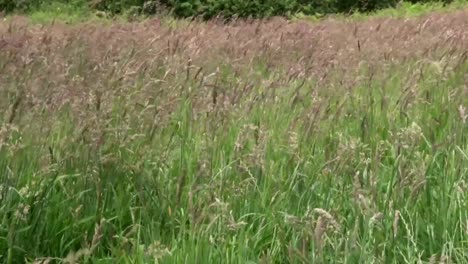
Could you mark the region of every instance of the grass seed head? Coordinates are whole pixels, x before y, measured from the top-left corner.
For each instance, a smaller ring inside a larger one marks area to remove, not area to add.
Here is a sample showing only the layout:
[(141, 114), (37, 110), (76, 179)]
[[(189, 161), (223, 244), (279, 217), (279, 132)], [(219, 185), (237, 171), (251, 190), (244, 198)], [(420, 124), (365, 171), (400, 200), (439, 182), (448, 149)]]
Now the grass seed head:
[(381, 222), (384, 216), (383, 213), (379, 212), (375, 214), (371, 217), (371, 218), (369, 222), (370, 222), (371, 225), (377, 224), (377, 223)]
[(399, 223), (401, 215), (401, 214), (399, 210), (396, 210), (394, 215), (393, 228), (393, 232), (394, 238), (396, 238), (398, 234), (399, 227)]
[(160, 241), (155, 241), (147, 247), (145, 252), (147, 256), (151, 256), (155, 260), (156, 264), (160, 258), (161, 259), (166, 256), (170, 256), (172, 254), (171, 252), (166, 246), (162, 245)]
[(468, 117), (468, 112), (466, 111), (466, 107), (462, 105), (461, 104), (458, 108), (458, 110), (459, 116), (463, 124), (465, 124)]
[(324, 245), (324, 241), (323, 237), (326, 231), (328, 222), (327, 218), (323, 216), (319, 216), (317, 220), (316, 225), (314, 231), (314, 235), (315, 245), (318, 250), (320, 250)]
[(412, 122), (410, 126), (405, 128), (402, 128), (397, 134), (397, 145), (402, 147), (403, 149), (407, 149), (416, 146), (420, 141), (423, 137), (423, 133), (421, 128), (417, 123), (413, 122)]

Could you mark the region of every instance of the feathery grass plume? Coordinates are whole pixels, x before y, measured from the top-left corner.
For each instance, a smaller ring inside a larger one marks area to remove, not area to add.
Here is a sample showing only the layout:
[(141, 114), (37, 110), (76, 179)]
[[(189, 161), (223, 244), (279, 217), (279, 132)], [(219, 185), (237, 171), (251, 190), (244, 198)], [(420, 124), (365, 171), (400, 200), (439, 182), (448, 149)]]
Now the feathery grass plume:
[(94, 233), (91, 242), (87, 247), (83, 248), (82, 248), (76, 252), (71, 251), (63, 261), (69, 264), (80, 263), (81, 258), (86, 257), (90, 257), (94, 252), (99, 244), (100, 241), (103, 235), (103, 231), (104, 225), (107, 221), (105, 219), (101, 219), (99, 223), (95, 225)]
[[(217, 197), (214, 202), (208, 206), (207, 210), (204, 211), (204, 216), (210, 218), (210, 222), (206, 227), (207, 232), (209, 229), (221, 226), (227, 228), (223, 230), (233, 231), (237, 231), (247, 225), (247, 222), (243, 221), (236, 221), (233, 214), (232, 209), (231, 211), (229, 203), (223, 202)], [(213, 237), (214, 241), (217, 239), (225, 239), (221, 236), (225, 234), (221, 231), (218, 237)]]
[(414, 200), (418, 196), (421, 190), (425, 186), (426, 182), (426, 180), (425, 179), (421, 179), (421, 180), (414, 182), (411, 188), (411, 196)]
[(93, 253), (98, 245), (103, 235), (103, 231), (104, 225), (106, 222), (106, 221), (104, 218), (100, 220), (99, 224), (96, 225), (90, 247), (90, 253)]
[(465, 234), (468, 235), (468, 220), (466, 220), (465, 223)]
[(71, 212), (74, 218), (79, 218), (81, 212), (83, 208), (83, 204), (79, 204), (81, 205), (77, 205), (79, 206), (75, 208), (76, 209), (71, 208)]
[(353, 181), (353, 192), (354, 198), (357, 202), (358, 198), (359, 194), (360, 195), (362, 190), (362, 186), (361, 181), (359, 175), (360, 177), (360, 171), (358, 171), (354, 174)]
[(341, 133), (338, 133), (338, 148), (334, 156), (337, 172), (345, 173), (354, 174), (358, 166), (366, 165), (371, 161), (368, 157), (369, 149), (368, 145), (363, 143), (361, 139), (357, 137), (350, 136), (346, 136)]
[(399, 227), (399, 223), (401, 215), (400, 211), (399, 210), (395, 210), (393, 225), (393, 232), (394, 238), (396, 238), (398, 234)]
[(317, 208), (313, 209), (313, 212), (324, 218), (327, 222), (328, 223), (332, 226), (337, 230), (339, 230), (341, 228), (339, 224), (331, 214), (325, 210), (321, 208)]
[(15, 212), (15, 218), (22, 221), (26, 221), (28, 216), (30, 212), (31, 206), (28, 204), (20, 203), (18, 207)]
[(373, 213), (374, 209), (374, 205), (373, 205), (371, 200), (367, 197), (366, 196), (366, 191), (363, 189), (359, 175), (360, 175), (360, 171), (357, 171), (354, 176), (353, 179), (353, 198), (355, 203), (359, 208), (362, 214), (368, 216)]
[(231, 231), (236, 231), (242, 228), (247, 225), (247, 222), (243, 221), (237, 221), (235, 220), (231, 209), (228, 216), (224, 216), (227, 218), (227, 228)]
[(190, 221), (192, 226), (197, 226), (204, 216), (203, 217), (203, 212), (202, 210), (195, 201), (196, 194), (203, 189), (202, 187), (193, 185), (188, 194), (188, 210), (190, 214)]
[(4, 124), (4, 125), (0, 127), (0, 150), (4, 147), (8, 147), (8, 150), (12, 153), (14, 153), (14, 149), (16, 145), (20, 144), (20, 141), (12, 142), (10, 139), (14, 136), (19, 134), (19, 129), (16, 125), (12, 124)]
[(54, 263), (54, 260), (58, 260), (50, 257), (45, 257), (43, 258), (37, 258), (33, 260), (32, 264), (45, 264)]
[(453, 263), (450, 257), (451, 256), (443, 255), (442, 255), (439, 260), (439, 264), (449, 264)]
[[(324, 236), (330, 227), (331, 227), (336, 231), (340, 230), (340, 226), (333, 216), (328, 212), (325, 210), (321, 208), (316, 208), (311, 211), (319, 216), (316, 221), (314, 232), (314, 239), (316, 247), (319, 253), (324, 245)], [(305, 214), (307, 215), (311, 214), (309, 212)]]
[(294, 227), (299, 227), (303, 225), (304, 223), (303, 219), (300, 217), (284, 213), (282, 213), (284, 216), (284, 223), (290, 225)]
[(8, 143), (6, 143), (7, 139), (7, 134), (8, 130), (6, 125), (2, 125), (1, 127), (0, 125), (0, 150), (2, 150), (3, 146), (4, 146)]
[(431, 156), (419, 151), (417, 151), (412, 155), (411, 160), (407, 160), (409, 170), (404, 180), (410, 186), (411, 194), (411, 198), (416, 199), (420, 192), (426, 185), (426, 172), (429, 165), (431, 161)]
[(69, 264), (73, 264), (80, 263), (80, 259), (86, 256), (89, 256), (90, 254), (90, 250), (87, 248), (83, 248), (75, 252), (70, 252), (64, 260), (63, 258), (63, 262)]
[(160, 241), (155, 241), (147, 247), (145, 253), (148, 256), (152, 257), (157, 264), (158, 262), (158, 261), (166, 256), (170, 256), (172, 253), (166, 246), (162, 245)]
[(320, 252), (324, 245), (324, 241), (323, 236), (325, 233), (327, 229), (328, 219), (324, 216), (320, 215), (317, 220), (316, 223), (316, 225), (314, 231), (314, 237), (315, 245), (316, 249)]
[(404, 149), (408, 149), (413, 147), (417, 145), (423, 137), (423, 133), (421, 128), (416, 122), (412, 122), (410, 126), (401, 129), (396, 135), (396, 145)]
[(369, 223), (372, 227), (373, 226), (377, 224), (382, 221), (384, 216), (383, 213), (379, 212), (377, 213), (376, 213), (370, 218)]
[(299, 151), (299, 138), (298, 133), (293, 131), (289, 131), (288, 134), (288, 146), (289, 144), (291, 154), (297, 156)]
[(467, 119), (468, 119), (468, 114), (466, 110), (466, 107), (462, 105), (459, 105), (458, 110), (459, 116), (463, 124), (465, 124)]

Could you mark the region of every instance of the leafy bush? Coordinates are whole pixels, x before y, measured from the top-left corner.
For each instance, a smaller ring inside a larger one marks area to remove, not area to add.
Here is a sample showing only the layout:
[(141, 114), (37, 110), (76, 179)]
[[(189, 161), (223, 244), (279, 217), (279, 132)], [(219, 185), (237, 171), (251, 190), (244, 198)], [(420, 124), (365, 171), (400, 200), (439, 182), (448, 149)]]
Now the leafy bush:
[(19, 11), (26, 11), (32, 5), (31, 1), (23, 0), (24, 1), (18, 0), (0, 0), (0, 11), (7, 12), (11, 12), (16, 10)]
[[(57, 2), (66, 3), (81, 8), (85, 7), (109, 12), (113, 14), (120, 14), (125, 13), (129, 10), (140, 10), (144, 13), (149, 14), (157, 13), (165, 9), (171, 10), (173, 15), (181, 17), (201, 16), (205, 18), (211, 18), (216, 16), (231, 17), (235, 16), (242, 17), (264, 17), (284, 15), (300, 12), (307, 15), (315, 14), (344, 13), (357, 10), (362, 11), (371, 11), (383, 8), (395, 6), (400, 0), (74, 0), (70, 1), (64, 0), (0, 0), (0, 9), (9, 12), (16, 10), (22, 11), (26, 11), (39, 6), (53, 2)], [(412, 3), (421, 3), (434, 2), (438, 0), (407, 0)], [(454, 0), (442, 0), (443, 3), (449, 3)]]
[[(199, 15), (208, 18), (220, 15), (226, 17), (236, 16), (243, 17), (264, 17), (290, 14), (300, 12), (307, 14), (315, 14), (319, 13), (324, 14), (341, 12), (339, 13), (344, 13), (357, 10), (360, 11), (371, 11), (383, 8), (392, 7), (396, 6), (400, 0), (247, 0), (166, 0), (166, 5), (170, 7), (175, 15), (183, 17)], [(435, 2), (438, 0), (409, 0), (413, 3), (422, 2)], [(454, 0), (441, 0), (445, 3), (451, 2)]]
[[(66, 4), (75, 9), (82, 9), (86, 6), (91, 2), (96, 0), (0, 0), (0, 12), (4, 12), (9, 13), (14, 11), (25, 12), (49, 7), (55, 4)], [(118, 0), (114, 2), (119, 2), (122, 0)], [(130, 0), (133, 1), (135, 0)]]
[(372, 11), (378, 9), (384, 8), (393, 7), (400, 1), (398, 0), (348, 0), (344, 0), (340, 1), (336, 1), (337, 9), (342, 12), (347, 12), (355, 10), (364, 11)]

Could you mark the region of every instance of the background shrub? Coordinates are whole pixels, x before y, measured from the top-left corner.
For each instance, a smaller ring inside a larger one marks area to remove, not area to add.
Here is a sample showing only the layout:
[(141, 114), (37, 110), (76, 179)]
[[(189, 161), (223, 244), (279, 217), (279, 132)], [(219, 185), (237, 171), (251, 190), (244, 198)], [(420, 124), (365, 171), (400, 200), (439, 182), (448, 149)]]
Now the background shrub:
[[(78, 9), (83, 8), (89, 8), (109, 12), (113, 14), (122, 14), (129, 10), (139, 10), (146, 14), (152, 14), (157, 13), (163, 10), (170, 10), (172, 14), (178, 17), (184, 17), (201, 16), (207, 19), (217, 16), (230, 17), (234, 16), (239, 17), (252, 17), (256, 18), (263, 17), (287, 15), (300, 12), (306, 15), (337, 13), (346, 13), (358, 10), (366, 12), (394, 6), (401, 0), (0, 0), (0, 10), (7, 12), (17, 11), (24, 12), (52, 3), (63, 3), (72, 5)], [(417, 3), (440, 2), (436, 0), (408, 0), (408, 2)], [(442, 0), (443, 3), (449, 3), (454, 0)]]

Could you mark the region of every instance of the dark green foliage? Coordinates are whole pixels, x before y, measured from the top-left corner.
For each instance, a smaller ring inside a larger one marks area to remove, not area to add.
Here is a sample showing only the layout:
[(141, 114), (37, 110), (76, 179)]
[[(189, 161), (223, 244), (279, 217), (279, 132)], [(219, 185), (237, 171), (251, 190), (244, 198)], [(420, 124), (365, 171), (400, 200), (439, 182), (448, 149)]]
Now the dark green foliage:
[[(72, 5), (78, 9), (83, 8), (90, 8), (109, 12), (113, 14), (119, 14), (124, 13), (131, 9), (138, 10), (146, 14), (152, 14), (161, 12), (163, 10), (170, 10), (172, 14), (178, 17), (184, 17), (201, 16), (205, 18), (210, 18), (218, 16), (229, 17), (260, 17), (281, 16), (288, 15), (300, 12), (307, 15), (337, 13), (346, 13), (356, 11), (372, 11), (384, 8), (396, 6), (400, 0), (70, 0), (37, 0), (33, 1), (23, 0), (0, 0), (0, 9), (6, 12), (19, 11), (26, 11), (56, 2), (65, 3)], [(437, 2), (437, 0), (408, 0), (409, 2), (418, 3)], [(442, 2), (449, 3), (454, 0), (441, 0)]]
[[(82, 9), (92, 3), (97, 1), (95, 0), (0, 0), (0, 12), (10, 13), (15, 11), (18, 12), (26, 12), (43, 8), (50, 6), (57, 3), (65, 4), (69, 5), (74, 8), (78, 9)], [(122, 0), (118, 0), (114, 2), (123, 2)], [(127, 0), (132, 2), (136, 0), (134, 0)], [(99, 1), (101, 0), (96, 0)]]
[(122, 13), (124, 10), (129, 9), (136, 6), (141, 7), (145, 4), (145, 0), (117, 0), (119, 1), (111, 0), (102, 0), (100, 1), (94, 1), (94, 2), (91, 6), (91, 7), (96, 9), (109, 11), (116, 14)]
[(398, 0), (383, 0), (385, 1), (379, 0), (341, 0), (336, 3), (338, 9), (342, 12), (347, 12), (355, 10), (364, 11), (371, 11), (383, 8), (393, 7), (400, 1)]
[(0, 12), (11, 12), (16, 10), (17, 11), (26, 11), (32, 7), (34, 5), (40, 4), (41, 1), (35, 1), (35, 3), (32, 3), (32, 1), (11, 0), (10, 0), (0, 0)]

